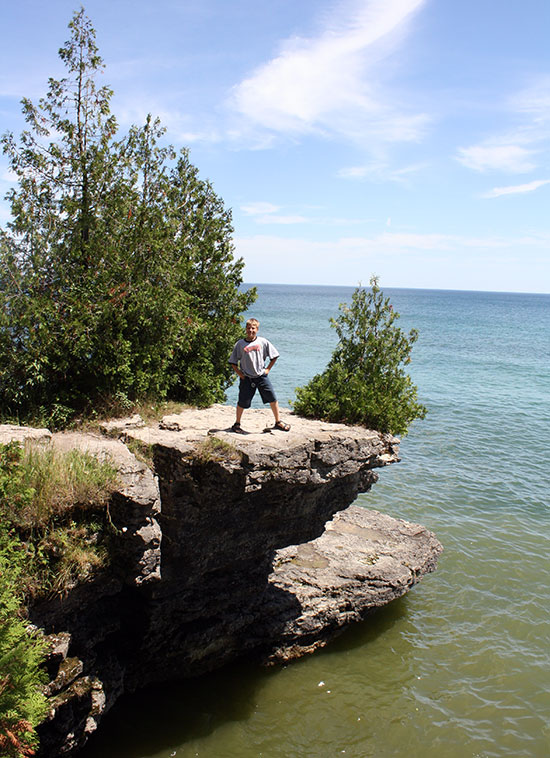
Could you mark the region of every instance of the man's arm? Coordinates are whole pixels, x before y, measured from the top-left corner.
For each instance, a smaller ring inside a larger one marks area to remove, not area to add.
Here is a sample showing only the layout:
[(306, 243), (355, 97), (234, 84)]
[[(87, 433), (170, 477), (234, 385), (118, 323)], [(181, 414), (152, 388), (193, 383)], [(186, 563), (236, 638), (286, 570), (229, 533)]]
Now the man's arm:
[(244, 374), (237, 364), (232, 363), (230, 364), (233, 368), (233, 369), (238, 376), (242, 379), (244, 379), (245, 375)]
[(278, 356), (274, 358), (273, 357), (265, 370), (265, 375), (268, 375), (270, 371), (276, 362)]

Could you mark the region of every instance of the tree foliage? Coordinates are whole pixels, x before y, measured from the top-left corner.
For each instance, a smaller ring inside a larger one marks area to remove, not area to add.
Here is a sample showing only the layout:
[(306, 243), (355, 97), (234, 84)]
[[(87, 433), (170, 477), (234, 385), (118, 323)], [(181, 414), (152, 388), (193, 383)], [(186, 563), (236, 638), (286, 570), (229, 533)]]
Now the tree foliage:
[[(22, 616), (19, 588), (19, 577), (24, 554), (20, 541), (7, 531), (4, 524), (0, 524), (0, 756), (19, 758), (33, 755), (36, 742), (35, 728), (45, 715), (46, 701), (41, 688), (45, 675), (41, 667), (44, 655), (44, 646), (39, 637), (27, 629)], [(0, 486), (4, 483), (6, 471), (1, 471), (0, 476)]]
[(254, 299), (255, 291), (241, 292), (243, 262), (233, 258), (231, 215), (208, 181), (200, 179), (186, 149), (178, 153), (162, 144), (163, 128), (158, 120), (150, 117), (121, 137), (110, 107), (112, 90), (95, 82), (103, 69), (91, 23), (81, 9), (70, 22), (71, 38), (58, 52), (68, 74), (61, 80), (50, 79), (47, 94), (35, 105), (27, 99), (22, 100), (27, 126), (18, 140), (8, 133), (1, 140), (19, 184), (8, 195), (13, 219), (0, 233), (0, 413), (22, 417), (40, 410), (58, 424), (95, 404), (117, 399), (171, 398), (202, 405), (221, 400), (232, 376), (225, 356), (242, 331), (240, 315)]
[(403, 368), (409, 363), (412, 347), (418, 336), (417, 331), (412, 329), (407, 336), (394, 322), (400, 317), (378, 286), (378, 279), (372, 276), (370, 291), (360, 287), (353, 293), (351, 306), (340, 304), (340, 316), (330, 320), (338, 335), (339, 341), (324, 372), (315, 376), (307, 385), (296, 389), (295, 412), (301, 415), (336, 422), (345, 422), (396, 434), (405, 434), (413, 420), (426, 416), (426, 408), (417, 401), (417, 389)]

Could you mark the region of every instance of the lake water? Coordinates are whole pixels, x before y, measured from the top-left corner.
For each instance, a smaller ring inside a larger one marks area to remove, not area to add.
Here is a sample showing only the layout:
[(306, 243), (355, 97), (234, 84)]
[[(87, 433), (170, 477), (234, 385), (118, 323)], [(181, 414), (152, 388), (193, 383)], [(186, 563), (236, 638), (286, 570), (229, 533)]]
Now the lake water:
[[(83, 754), (87, 758), (309, 758), (388, 758), (395, 755), (410, 758), (548, 758), (550, 754), (550, 475), (550, 295), (387, 289), (404, 329), (418, 328), (410, 372), (429, 411), (425, 420), (416, 422), (401, 443), (402, 462), (381, 470), (378, 485), (358, 500), (362, 505), (422, 524), (434, 531), (445, 547), (438, 569), (404, 597), (353, 628), (321, 652), (284, 667), (268, 669), (236, 665), (200, 679), (152, 689), (120, 701)], [(260, 332), (278, 346), (281, 356), (271, 376), (282, 405), (292, 401), (294, 390), (326, 366), (336, 339), (327, 319), (336, 314), (339, 302), (349, 302), (354, 288), (259, 285), (259, 297), (250, 314), (261, 319)], [(232, 387), (227, 399), (232, 405), (237, 395)]]

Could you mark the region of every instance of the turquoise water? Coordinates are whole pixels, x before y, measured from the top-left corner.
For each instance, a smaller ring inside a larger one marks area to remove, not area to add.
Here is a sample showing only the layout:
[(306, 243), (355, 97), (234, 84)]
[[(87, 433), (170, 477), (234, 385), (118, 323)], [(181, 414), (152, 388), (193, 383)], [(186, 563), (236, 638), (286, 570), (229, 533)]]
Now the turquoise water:
[[(325, 650), (286, 667), (266, 670), (236, 665), (194, 681), (157, 688), (126, 699), (110, 713), (100, 734), (85, 751), (86, 758), (234, 758), (327, 758), (334, 755), (355, 758), (441, 758), (548, 758), (550, 752), (550, 592), (549, 588), (550, 514), (548, 464), (550, 457), (550, 295), (540, 295), (387, 289), (405, 330), (415, 326), (420, 333), (410, 370), (430, 415), (414, 425), (401, 444), (402, 462), (381, 471), (380, 482), (359, 500), (362, 505), (429, 526), (446, 547), (438, 568), (405, 597), (349, 631)], [(292, 400), (294, 388), (325, 367), (336, 338), (328, 323), (341, 301), (350, 301), (353, 288), (259, 285), (259, 298), (251, 313), (261, 320), (260, 332), (276, 344), (282, 355), (271, 375), (282, 405)], [(235, 389), (230, 390), (228, 402), (235, 402)]]

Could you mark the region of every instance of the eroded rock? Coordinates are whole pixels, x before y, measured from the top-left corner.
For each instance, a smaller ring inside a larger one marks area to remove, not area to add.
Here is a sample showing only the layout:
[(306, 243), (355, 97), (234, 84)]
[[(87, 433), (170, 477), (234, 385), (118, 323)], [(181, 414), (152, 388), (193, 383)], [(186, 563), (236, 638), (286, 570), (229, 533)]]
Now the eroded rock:
[[(375, 609), (403, 595), (427, 573), (435, 570), (442, 547), (434, 535), (422, 526), (393, 518), (375, 511), (352, 505), (327, 523), (325, 532), (317, 539), (307, 543), (287, 547), (277, 551), (269, 583), (277, 591), (267, 595), (262, 614), (266, 639), (266, 658), (272, 662), (284, 662), (323, 647), (332, 638), (352, 623), (362, 620)], [(276, 636), (270, 634), (270, 627), (275, 621), (278, 631)]]
[[(230, 432), (235, 410), (224, 405), (202, 410), (190, 409), (144, 427), (139, 419), (116, 420), (105, 430), (108, 436), (70, 433), (52, 435), (51, 443), (61, 449), (77, 447), (115, 462), (121, 482), (108, 508), (119, 536), (115, 562), (108, 573), (71, 590), (66, 596), (30, 608), (31, 620), (50, 633), (70, 633), (70, 644), (63, 647), (63, 664), (57, 669), (51, 694), (56, 717), (41, 731), (57, 735), (54, 741), (45, 739), (41, 755), (67, 754), (77, 749), (119, 696), (146, 684), (203, 673), (243, 655), (270, 661), (285, 661), (317, 649), (339, 631), (377, 607), (399, 597), (434, 567), (442, 546), (426, 529), (351, 505), (359, 493), (368, 491), (378, 478), (377, 469), (397, 461), (399, 439), (362, 428), (304, 420), (284, 411), (282, 417), (292, 425), (289, 433), (274, 430), (270, 411), (248, 410), (243, 418), (244, 436)], [(58, 753), (48, 752), (47, 744), (56, 743)], [(66, 729), (66, 742), (58, 736)]]

